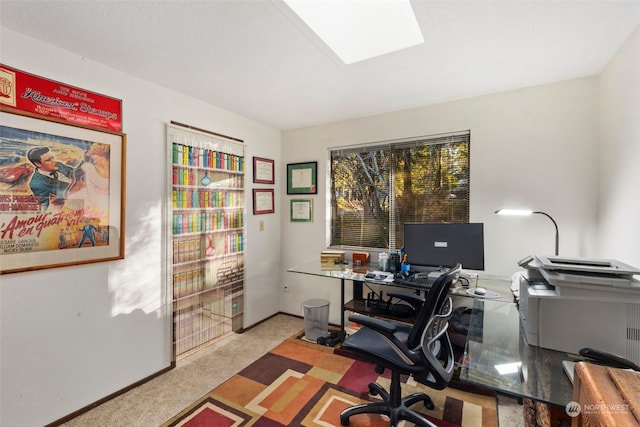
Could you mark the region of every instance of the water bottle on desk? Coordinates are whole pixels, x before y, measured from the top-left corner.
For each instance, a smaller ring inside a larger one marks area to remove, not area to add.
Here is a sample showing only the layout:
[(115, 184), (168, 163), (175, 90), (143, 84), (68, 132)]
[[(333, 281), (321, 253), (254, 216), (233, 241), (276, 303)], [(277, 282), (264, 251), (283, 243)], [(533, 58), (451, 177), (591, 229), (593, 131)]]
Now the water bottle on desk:
[(389, 254), (385, 252), (381, 252), (378, 257), (379, 263), (379, 269), (382, 271), (388, 271)]
[(389, 261), (389, 271), (393, 273), (395, 273), (399, 271), (400, 267), (400, 256), (398, 252), (394, 251), (390, 256)]

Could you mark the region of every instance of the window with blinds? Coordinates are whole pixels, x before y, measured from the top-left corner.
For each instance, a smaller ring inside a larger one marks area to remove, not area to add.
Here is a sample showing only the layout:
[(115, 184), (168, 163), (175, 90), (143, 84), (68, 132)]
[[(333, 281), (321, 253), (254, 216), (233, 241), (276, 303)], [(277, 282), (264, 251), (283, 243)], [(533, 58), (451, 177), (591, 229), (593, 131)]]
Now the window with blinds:
[(469, 223), (470, 153), (470, 131), (451, 134), (429, 136), (366, 146), (348, 147), (331, 151), (331, 246), (366, 248), (400, 249), (403, 245), (403, 224), (408, 222)]

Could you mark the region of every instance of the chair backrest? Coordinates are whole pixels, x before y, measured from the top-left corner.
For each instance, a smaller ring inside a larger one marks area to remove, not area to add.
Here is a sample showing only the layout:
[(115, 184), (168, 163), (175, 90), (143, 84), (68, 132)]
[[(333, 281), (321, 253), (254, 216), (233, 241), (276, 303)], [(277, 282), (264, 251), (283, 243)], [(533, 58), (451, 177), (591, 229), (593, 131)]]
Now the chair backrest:
[(426, 353), (436, 354), (440, 352), (433, 346), (437, 346), (437, 340), (448, 330), (448, 323), (453, 311), (453, 305), (451, 297), (447, 297), (440, 310), (439, 310), (432, 316), (423, 332), (421, 339), (422, 347), (422, 351)]
[(453, 376), (453, 372), (455, 367), (455, 357), (449, 337), (447, 333), (448, 325), (448, 321), (452, 313), (452, 302), (450, 297), (447, 297), (441, 308), (429, 321), (423, 333), (421, 351), (425, 362), (426, 368), (424, 372), (413, 376), (416, 380), (430, 387), (437, 389), (442, 389), (446, 387)]
[(416, 315), (416, 319), (407, 339), (408, 348), (415, 348), (422, 345), (422, 337), (424, 331), (432, 317), (440, 311), (445, 300), (446, 300), (449, 288), (452, 284), (459, 276), (462, 267), (459, 263), (442, 274), (430, 288), (425, 298), (425, 302)]

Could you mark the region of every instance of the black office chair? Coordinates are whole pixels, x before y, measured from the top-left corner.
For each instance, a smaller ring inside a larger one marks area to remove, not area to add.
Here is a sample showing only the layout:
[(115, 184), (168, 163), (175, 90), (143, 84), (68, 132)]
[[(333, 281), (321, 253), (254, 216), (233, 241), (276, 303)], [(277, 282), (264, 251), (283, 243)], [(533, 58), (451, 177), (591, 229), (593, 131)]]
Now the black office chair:
[(342, 346), (373, 362), (377, 373), (382, 374), (386, 368), (391, 370), (391, 380), (390, 391), (386, 391), (383, 387), (376, 383), (369, 383), (369, 392), (373, 395), (379, 395), (383, 401), (353, 406), (343, 411), (340, 416), (341, 425), (349, 425), (349, 418), (354, 415), (367, 413), (388, 415), (390, 419), (390, 426), (395, 427), (400, 420), (407, 420), (421, 426), (435, 426), (427, 418), (408, 407), (422, 401), (428, 409), (433, 409), (434, 405), (430, 397), (424, 393), (415, 393), (402, 398), (400, 375), (411, 375), (419, 382), (435, 389), (444, 389), (452, 378), (455, 362), (452, 346), (447, 334), (448, 319), (452, 311), (451, 299), (447, 295), (450, 287), (460, 274), (461, 265), (459, 264), (440, 276), (432, 286), (425, 298), (425, 302), (419, 310), (414, 325), (410, 327), (403, 323), (360, 315), (352, 315), (348, 319), (363, 325), (361, 329), (346, 339)]

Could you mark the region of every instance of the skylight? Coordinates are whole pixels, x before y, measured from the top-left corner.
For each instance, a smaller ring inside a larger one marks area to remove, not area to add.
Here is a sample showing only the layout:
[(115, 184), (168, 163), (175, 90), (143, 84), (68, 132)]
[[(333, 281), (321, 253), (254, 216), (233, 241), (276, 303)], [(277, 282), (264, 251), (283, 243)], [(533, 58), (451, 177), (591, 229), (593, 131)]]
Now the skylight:
[(424, 40), (409, 0), (283, 0), (327, 46), (346, 64), (350, 64), (413, 46), (424, 42)]

